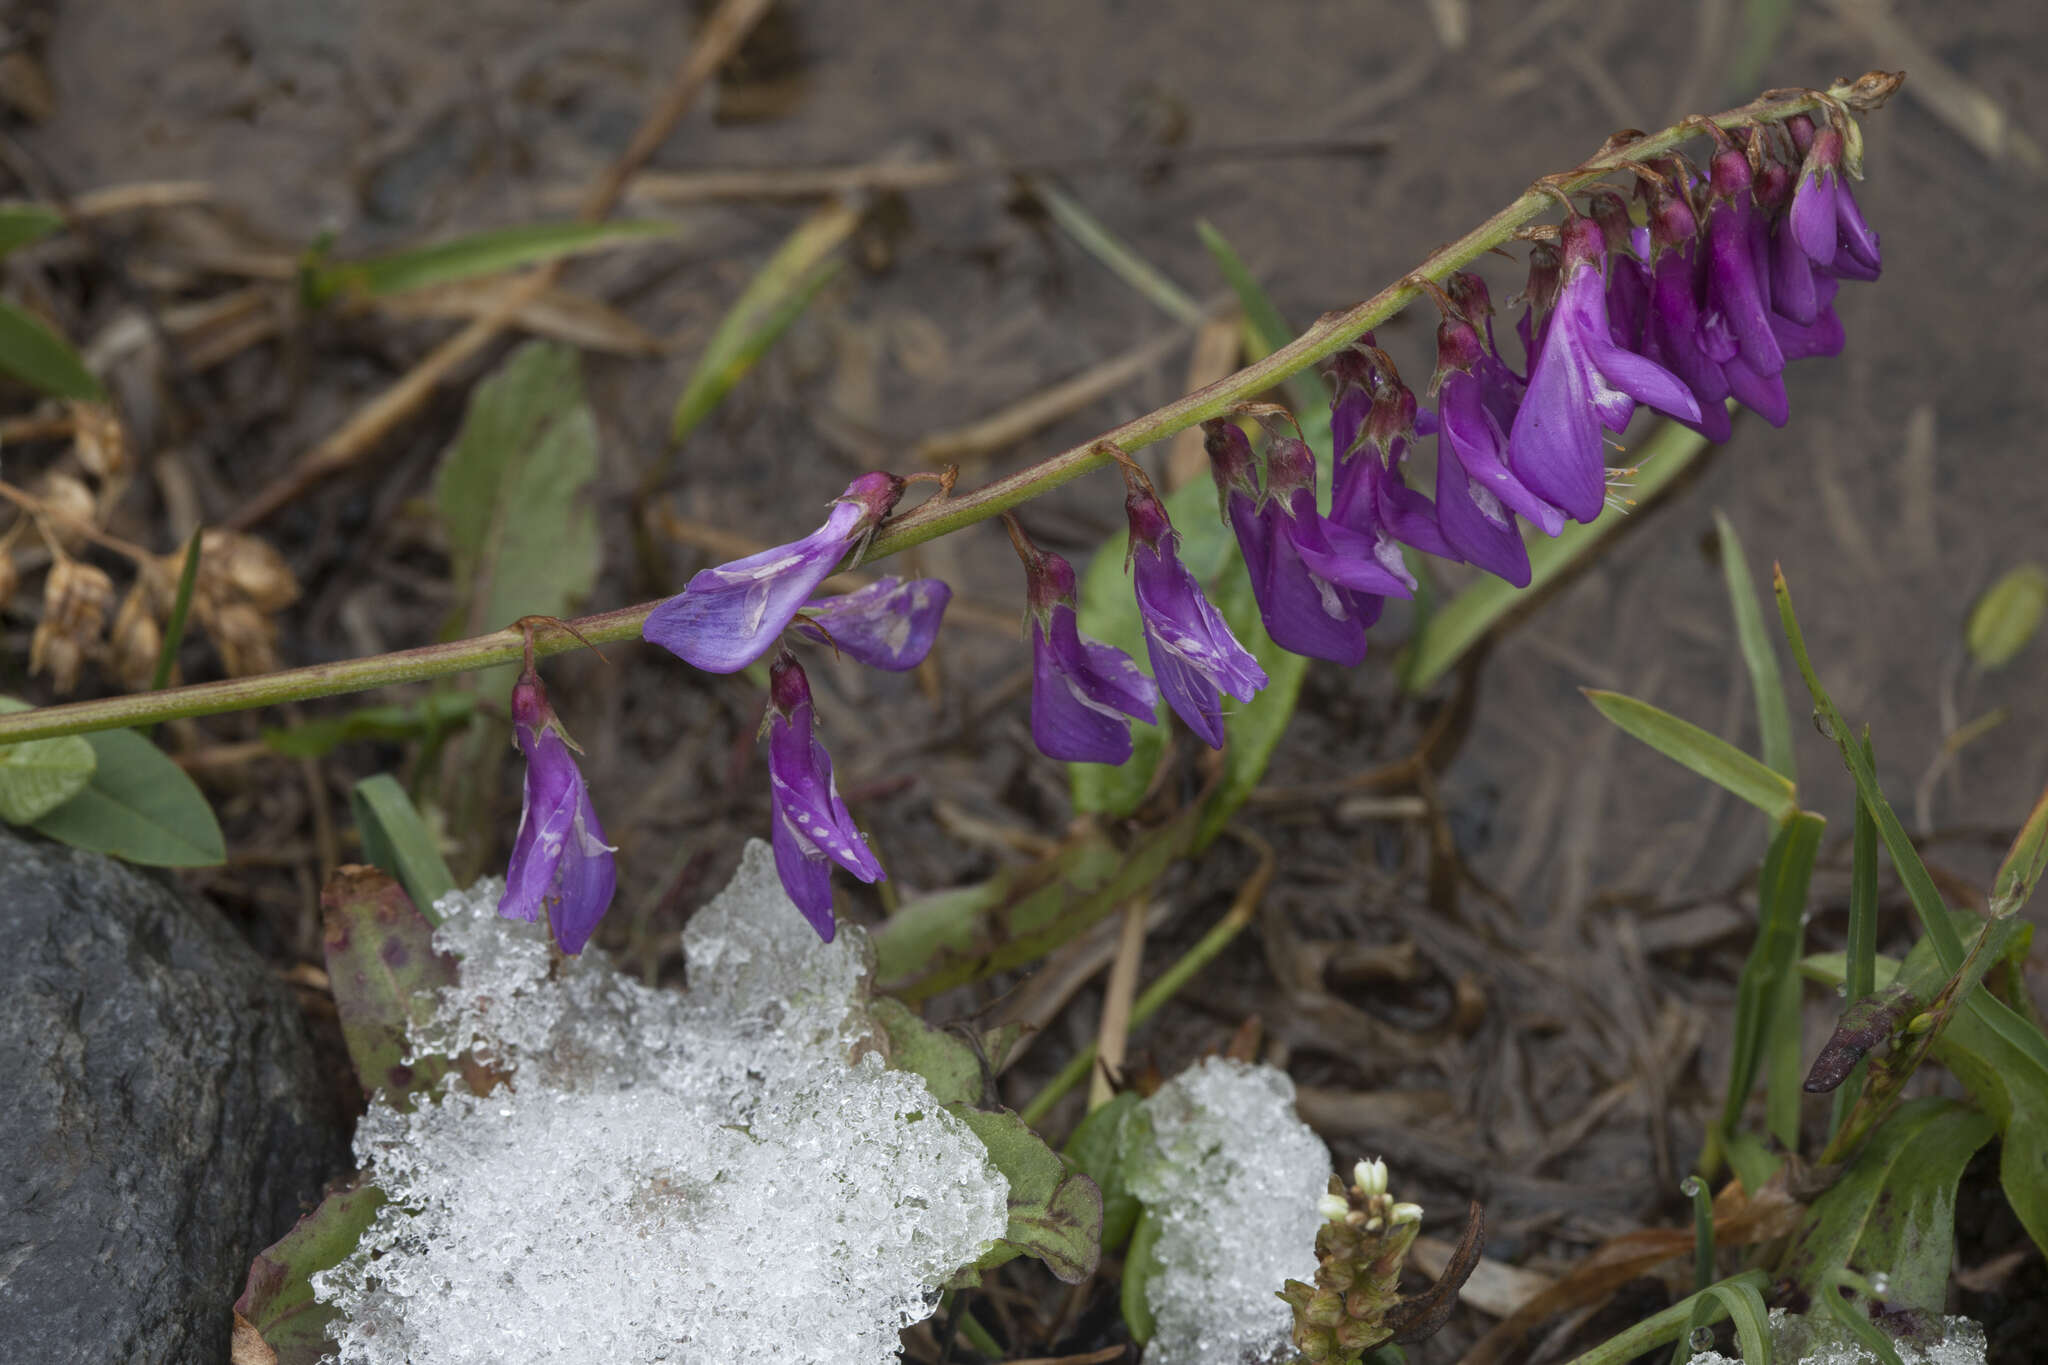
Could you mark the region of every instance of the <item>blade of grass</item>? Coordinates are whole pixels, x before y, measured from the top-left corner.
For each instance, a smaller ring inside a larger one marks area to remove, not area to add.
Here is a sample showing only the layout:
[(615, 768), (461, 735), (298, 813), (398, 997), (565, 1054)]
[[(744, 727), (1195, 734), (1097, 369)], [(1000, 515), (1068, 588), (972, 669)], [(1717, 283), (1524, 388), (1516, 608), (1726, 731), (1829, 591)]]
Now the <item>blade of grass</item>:
[(1670, 1306), (1574, 1359), (1569, 1365), (1621, 1365), (1656, 1347), (1676, 1341), (1693, 1326), (1695, 1313), (1703, 1308), (1699, 1319), (1703, 1326), (1736, 1313), (1737, 1332), (1746, 1365), (1769, 1365), (1768, 1336), (1764, 1328), (1768, 1315), (1762, 1304), (1761, 1291), (1769, 1286), (1769, 1277), (1763, 1270), (1750, 1270), (1715, 1284)]
[(2013, 915), (2024, 907), (2048, 865), (2048, 790), (2044, 790), (2015, 838), (1994, 879), (1989, 905), (1990, 913), (2000, 917)]
[[(1198, 234), (1238, 299), (1245, 315), (1246, 350), (1250, 359), (1257, 360), (1283, 346), (1294, 334), (1275, 304), (1222, 233), (1205, 219), (1197, 222)], [(1296, 414), (1308, 413), (1329, 402), (1328, 386), (1305, 372), (1288, 380), (1283, 387)]]
[[(1709, 1136), (1701, 1167), (1709, 1177), (1718, 1169), (1720, 1151), (1735, 1133), (1768, 1050), (1774, 1058), (1769, 1074), (1776, 1092), (1780, 1068), (1774, 1054), (1780, 1049), (1790, 1049), (1792, 1074), (1787, 1083), (1793, 1096), (1799, 1095), (1799, 1033), (1795, 1026), (1787, 1039), (1781, 1009), (1785, 977), (1792, 977), (1795, 1002), (1806, 890), (1826, 820), (1814, 813), (1801, 811), (1781, 825), (1765, 857), (1758, 884), (1759, 934), (1739, 977), (1728, 1089), (1718, 1130)], [(1789, 1149), (1796, 1150), (1796, 1108), (1792, 1112), (1792, 1139), (1779, 1130), (1783, 1112), (1773, 1112), (1771, 1130)]]
[(721, 320), (678, 399), (671, 419), (671, 450), (652, 466), (648, 483), (660, 482), (673, 462), (673, 445), (682, 442), (789, 328), (843, 265), (837, 254), (859, 223), (864, 210), (853, 200), (837, 200), (823, 206), (796, 227), (756, 273)]
[[(1480, 639), (1518, 609), (1536, 600), (1541, 590), (1577, 565), (1624, 523), (1627, 514), (1611, 507), (1591, 523), (1569, 523), (1554, 540), (1530, 531), (1531, 583), (1522, 590), (1488, 574), (1481, 577), (1436, 610), (1406, 652), (1402, 670), (1403, 685), (1411, 694), (1426, 691), (1444, 676)], [(1709, 445), (1705, 438), (1675, 422), (1662, 423), (1638, 449), (1640, 471), (1632, 489), (1638, 513), (1670, 486)]]
[[(1877, 873), (1878, 833), (1868, 809), (1859, 801), (1856, 806), (1852, 828), (1852, 871), (1845, 950), (1846, 969), (1845, 998), (1851, 1001), (1867, 998), (1876, 991), (1876, 967)], [(1831, 1142), (1863, 1090), (1869, 1066), (1867, 1058), (1858, 1061), (1834, 1096), (1829, 1132)], [(1867, 725), (1860, 741), (1865, 761), (1875, 764)]]
[(1201, 324), (1207, 313), (1197, 301), (1115, 235), (1077, 201), (1044, 177), (1033, 177), (1024, 182), (1058, 226), (1095, 259), (1170, 316), (1192, 327)]
[(167, 620), (159, 653), (152, 675), (151, 691), (160, 690), (168, 685), (185, 632), (201, 556), (203, 529), (196, 526), (188, 542), (172, 607)]
[(1782, 825), (1797, 812), (1796, 793), (1792, 780), (1709, 732), (1638, 699), (1599, 689), (1580, 689), (1590, 702), (1611, 722), (1660, 753), (1760, 809), (1777, 825)]
[(383, 297), (431, 285), (444, 284), (654, 238), (675, 236), (678, 230), (674, 223), (644, 220), (625, 220), (610, 222), (531, 223), (479, 232), (447, 241), (399, 251), (361, 261), (332, 263), (312, 261), (303, 286), (315, 303), (323, 303), (345, 293), (361, 298)]
[[(1872, 764), (1857, 744), (1847, 724), (1819, 680), (1807, 650), (1782, 570), (1774, 566), (1774, 589), (1782, 622), (1801, 675), (1811, 693), (1822, 730), (1834, 739), (1854, 779), (1860, 802), (1867, 808), (1934, 951), (1946, 972), (1959, 975), (1965, 964), (1965, 946), (1928, 871), (1879, 786)], [(1987, 991), (1972, 989), (1963, 1007), (2005, 1042), (2044, 1068), (2048, 1068), (2048, 1038)]]
[(1790, 714), (1772, 638), (1766, 628), (1757, 591), (1747, 565), (1746, 551), (1731, 522), (1718, 508), (1714, 514), (1721, 547), (1721, 562), (1733, 612), (1737, 638), (1752, 685), (1757, 710), (1761, 757), (1767, 766), (1793, 781), (1797, 776), (1791, 740)]

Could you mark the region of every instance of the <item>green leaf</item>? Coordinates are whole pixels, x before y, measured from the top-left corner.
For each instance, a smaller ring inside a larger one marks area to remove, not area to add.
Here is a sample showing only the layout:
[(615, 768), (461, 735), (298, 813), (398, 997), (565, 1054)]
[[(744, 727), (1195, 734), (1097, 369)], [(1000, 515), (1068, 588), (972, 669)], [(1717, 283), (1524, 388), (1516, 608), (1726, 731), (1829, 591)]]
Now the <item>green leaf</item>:
[(400, 741), (432, 737), (467, 723), (474, 711), (477, 699), (470, 693), (444, 692), (431, 695), (414, 704), (366, 707), (288, 728), (265, 728), (262, 739), (274, 751), (294, 759), (323, 757), (344, 743), (367, 740)]
[(1805, 899), (1825, 820), (1811, 812), (1798, 812), (1777, 831), (1758, 877), (1759, 933), (1738, 980), (1729, 1088), (1720, 1123), (1724, 1139), (1736, 1131), (1759, 1068), (1770, 1058), (1770, 1122), (1773, 1133), (1789, 1150), (1797, 1150), (1797, 1101), (1801, 1091), (1798, 963), (1800, 956)]
[[(145, 738), (131, 730), (108, 730), (77, 736), (92, 749), (94, 757), (89, 781), (71, 797), (30, 823), (32, 828), (50, 838), (143, 865), (185, 867), (212, 866), (225, 861), (224, 839), (209, 804), (188, 775)], [(0, 711), (23, 709), (16, 703), (0, 706)]]
[[(680, 443), (724, 398), (792, 324), (843, 265), (837, 253), (861, 221), (862, 210), (850, 201), (834, 201), (817, 210), (793, 231), (762, 266), (722, 318), (679, 397), (671, 419), (670, 441)], [(651, 482), (658, 482), (668, 469), (669, 456), (651, 466)]]
[(991, 1161), (1009, 1182), (1009, 1222), (1004, 1237), (977, 1265), (985, 1269), (1021, 1254), (1036, 1256), (1064, 1283), (1079, 1283), (1093, 1274), (1100, 1258), (1103, 1210), (1101, 1194), (1094, 1181), (1051, 1149), (1022, 1119), (1009, 1110), (983, 1111), (956, 1104), (947, 1108), (970, 1127), (988, 1150)]
[(977, 1105), (982, 1102), (993, 1067), (1001, 1061), (995, 1050), (1007, 1050), (998, 1041), (993, 1049), (986, 1039), (979, 1050), (953, 1032), (932, 1027), (899, 1000), (884, 995), (874, 1000), (869, 1013), (887, 1034), (889, 1042), (888, 1066), (920, 1075), (941, 1104)]
[(1800, 1234), (1779, 1271), (1818, 1298), (1824, 1276), (1838, 1266), (1888, 1276), (1890, 1286), (1884, 1295), (1888, 1308), (1912, 1308), (1940, 1315), (1946, 1305), (1954, 1246), (1955, 1193), (1965, 1165), (1996, 1129), (1989, 1116), (1950, 1100), (1930, 1097), (1907, 1102), (1874, 1131), (1841, 1177), (1810, 1207)]
[(1159, 1269), (1156, 1245), (1161, 1229), (1156, 1219), (1146, 1210), (1140, 1214), (1133, 1230), (1124, 1264), (1124, 1275), (1120, 1290), (1120, 1308), (1124, 1321), (1134, 1340), (1141, 1344), (1148, 1343), (1154, 1333), (1156, 1324), (1151, 1311), (1148, 1295), (1149, 1282)]
[(0, 202), (0, 256), (66, 228), (66, 220), (60, 211), (48, 205), (26, 201)]
[(1745, 549), (1731, 522), (1717, 509), (1714, 515), (1720, 543), (1722, 567), (1734, 617), (1737, 638), (1754, 693), (1758, 719), (1761, 757), (1766, 765), (1789, 780), (1796, 780), (1796, 769), (1791, 740), (1790, 715), (1772, 636), (1766, 627), (1758, 594), (1747, 565)]
[(2037, 563), (2026, 563), (2009, 570), (1974, 603), (1966, 624), (1965, 641), (1977, 667), (1987, 671), (2002, 667), (2021, 652), (2037, 632), (2048, 606), (2048, 569)]
[[(1853, 1004), (1874, 997), (1878, 901), (1877, 879), (1878, 833), (1866, 805), (1857, 802), (1852, 823), (1852, 870), (1845, 949), (1845, 993)], [(1828, 1134), (1831, 1141), (1863, 1090), (1869, 1064), (1859, 1057), (1845, 1081), (1836, 1088)], [(1859, 745), (1866, 761), (1875, 764), (1867, 726)]]
[(1771, 1365), (1768, 1313), (1760, 1291), (1770, 1284), (1762, 1270), (1751, 1270), (1722, 1281), (1668, 1307), (1571, 1361), (1570, 1365), (1623, 1365), (1649, 1350), (1677, 1341), (1695, 1325), (1709, 1325), (1725, 1317), (1734, 1318), (1739, 1348), (1746, 1365)]
[(16, 305), (0, 299), (0, 370), (46, 393), (61, 398), (96, 401), (104, 399), (105, 391), (70, 344), (34, 315)]
[(1643, 701), (1605, 690), (1581, 689), (1600, 712), (1627, 733), (1763, 811), (1776, 824), (1781, 826), (1798, 811), (1794, 782), (1720, 738)]
[[(1973, 988), (1962, 1009), (1956, 1009), (1932, 1040), (1931, 1055), (1957, 1077), (1995, 1123), (2001, 1136), (2001, 1182), (2009, 1202), (2038, 1247), (2048, 1252), (2048, 1068), (2032, 1050), (2013, 1040), (1987, 1012), (1967, 1007), (1990, 996)], [(1880, 993), (1897, 986), (1922, 1001), (1939, 994), (1950, 977), (1927, 938), (1917, 944), (1904, 963), (1882, 956), (1875, 959), (1875, 982)], [(2032, 926), (2021, 920), (1980, 921), (1983, 946), (1971, 968), (1979, 978), (1997, 962), (2026, 954)], [(1842, 953), (1811, 956), (1801, 965), (1809, 976), (1829, 985), (1841, 983), (1846, 967)], [(1957, 915), (1964, 924), (1976, 917)]]
[(2012, 843), (1994, 879), (1989, 904), (1990, 913), (1999, 917), (2014, 915), (2023, 908), (2048, 866), (2048, 788), (2044, 790)]
[(1103, 1201), (1102, 1249), (1115, 1254), (1131, 1235), (1143, 1206), (1129, 1190), (1125, 1174), (1124, 1154), (1132, 1145), (1126, 1135), (1127, 1117), (1139, 1110), (1141, 1099), (1134, 1091), (1123, 1091), (1086, 1115), (1067, 1140), (1062, 1152), (1098, 1185)]
[(455, 889), (454, 879), (435, 838), (402, 785), (389, 774), (378, 774), (358, 782), (351, 792), (351, 807), (367, 862), (398, 878), (413, 906), (431, 923), (440, 922), (433, 907), (439, 898)]
[(448, 536), (458, 599), (465, 603), (456, 626), (465, 635), (505, 626), (526, 615), (564, 616), (594, 585), (600, 557), (596, 518), (587, 494), (597, 472), (597, 426), (584, 398), (575, 351), (557, 344), (531, 341), (513, 353), (473, 394), (461, 431), (443, 459), (435, 490), (436, 506)]
[(1520, 611), (1531, 610), (1547, 587), (1562, 580), (1590, 556), (1595, 549), (1676, 482), (1710, 443), (1697, 433), (1672, 421), (1660, 424), (1634, 452), (1639, 468), (1632, 491), (1637, 506), (1627, 513), (1610, 506), (1592, 523), (1568, 523), (1557, 538), (1547, 538), (1532, 530), (1527, 533), (1531, 570), (1531, 585), (1521, 590), (1492, 575), (1482, 575), (1432, 614), (1408, 651), (1402, 669), (1403, 686), (1411, 693), (1425, 692), (1437, 683), (1480, 639)]
[(328, 262), (316, 259), (309, 264), (305, 287), (316, 305), (345, 294), (360, 298), (374, 298), (464, 280), (569, 256), (676, 235), (678, 228), (672, 223), (640, 220), (597, 222), (537, 223), (489, 230), (430, 245), (398, 251), (359, 262)]
[[(83, 790), (90, 780), (96, 763), (95, 750), (82, 736), (68, 735), (0, 747), (0, 819), (16, 825), (30, 824)], [(0, 697), (0, 714), (31, 709), (28, 704), (9, 697)]]
[(277, 1242), (259, 1254), (251, 1265), (243, 1294), (234, 1302), (234, 1312), (255, 1327), (282, 1365), (314, 1365), (331, 1356), (334, 1344), (326, 1332), (329, 1325), (339, 1317), (339, 1309), (315, 1299), (310, 1276), (341, 1264), (355, 1249), (386, 1199), (376, 1186), (360, 1185), (331, 1193)]
[(432, 946), (433, 928), (394, 878), (375, 867), (349, 866), (333, 872), (322, 892), (324, 954), (344, 1039), (363, 1091), (409, 1111), (412, 1095), (430, 1092), (449, 1068), (447, 1058), (426, 1055), (409, 1061), (408, 1024), (425, 1024), (434, 1014), (437, 990), (457, 982), (457, 961)]
[(957, 985), (1033, 961), (1149, 887), (1189, 847), (1201, 811), (1192, 807), (1168, 823), (1141, 836), (1128, 850), (1120, 850), (1099, 832), (1084, 836), (1038, 864), (1003, 875), (982, 886), (929, 898), (905, 906), (874, 935), (881, 990), (915, 1001)]

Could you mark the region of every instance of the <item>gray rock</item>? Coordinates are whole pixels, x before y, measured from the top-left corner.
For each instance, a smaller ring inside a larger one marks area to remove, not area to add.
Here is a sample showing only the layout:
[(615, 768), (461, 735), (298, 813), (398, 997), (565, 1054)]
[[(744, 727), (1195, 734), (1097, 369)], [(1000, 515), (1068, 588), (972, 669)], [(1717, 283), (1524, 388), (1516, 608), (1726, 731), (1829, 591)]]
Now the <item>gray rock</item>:
[(0, 827), (0, 1355), (11, 1361), (220, 1365), (227, 1359), (232, 1305), (254, 1254), (282, 1235), (346, 1161), (346, 1135), (292, 1000), (219, 913), (155, 874)]

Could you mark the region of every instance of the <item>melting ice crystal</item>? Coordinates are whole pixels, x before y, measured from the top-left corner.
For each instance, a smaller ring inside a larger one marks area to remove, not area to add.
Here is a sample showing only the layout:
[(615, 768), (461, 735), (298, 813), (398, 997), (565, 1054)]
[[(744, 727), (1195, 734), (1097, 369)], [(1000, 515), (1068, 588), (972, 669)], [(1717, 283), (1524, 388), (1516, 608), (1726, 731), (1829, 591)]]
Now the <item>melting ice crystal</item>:
[(619, 974), (593, 950), (551, 972), (543, 926), (499, 919), (494, 881), (443, 898), (437, 944), (462, 957), (461, 979), (414, 1042), (418, 1050), (469, 1050), (512, 1078), (484, 1095), (453, 1082), (447, 1095), (409, 1114), (375, 1103), (356, 1133), (357, 1156), (390, 1199), (352, 1258), (314, 1278), (317, 1296), (343, 1310), (335, 1331), (344, 1365), (440, 1365), (444, 1362), (891, 1362), (901, 1327), (929, 1316), (941, 1284), (1005, 1230), (1007, 1186), (972, 1133), (936, 1105), (922, 1080), (865, 1051), (867, 942), (855, 928), (822, 945), (781, 890), (768, 847), (753, 841), (728, 889), (693, 919), (684, 938), (692, 989), (657, 992)]
[(1295, 1116), (1293, 1082), (1276, 1068), (1213, 1057), (1182, 1073), (1144, 1103), (1157, 1161), (1135, 1163), (1129, 1184), (1161, 1228), (1154, 1250), (1160, 1267), (1147, 1284), (1147, 1301), (1155, 1319), (1155, 1334), (1146, 1350), (1145, 1365), (1265, 1365), (1292, 1358), (1292, 1312), (1277, 1295), (1287, 1279), (1312, 1280), (1316, 1269), (1315, 1239), (1322, 1216), (1317, 1207), (1331, 1173), (1331, 1156), (1322, 1142)]

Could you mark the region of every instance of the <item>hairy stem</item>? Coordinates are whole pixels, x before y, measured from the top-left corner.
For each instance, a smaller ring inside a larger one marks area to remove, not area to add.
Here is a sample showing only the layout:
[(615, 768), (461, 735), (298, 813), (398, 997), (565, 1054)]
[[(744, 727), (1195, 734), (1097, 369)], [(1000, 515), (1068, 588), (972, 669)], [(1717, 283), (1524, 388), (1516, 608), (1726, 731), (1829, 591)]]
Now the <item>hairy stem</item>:
[[(1344, 312), (1328, 314), (1283, 348), (1219, 381), (1102, 434), (1097, 438), (958, 496), (938, 496), (884, 523), (866, 549), (863, 562), (888, 556), (990, 518), (1113, 461), (1116, 449), (1128, 452), (1174, 435), (1273, 388), (1338, 351), (1395, 315), (1433, 284), (1510, 241), (1530, 222), (1556, 206), (1556, 192), (1579, 190), (1615, 171), (1660, 156), (1702, 132), (1708, 124), (1696, 117), (1654, 133), (1616, 141), (1571, 171), (1545, 178), (1472, 231), (1438, 250), (1399, 282)], [(524, 641), (519, 630), (507, 629), (470, 639), (366, 658), (136, 695), (65, 704), (0, 716), (0, 744), (240, 710), (455, 674), (520, 660)], [(1838, 103), (1858, 112), (1876, 108), (1899, 86), (1902, 75), (1873, 72), (1827, 91), (1782, 91), (1713, 117), (1711, 123), (1725, 129), (1772, 123)], [(656, 603), (650, 602), (578, 619), (570, 624), (588, 641), (599, 644), (635, 639)], [(546, 657), (578, 646), (573, 634), (552, 629), (535, 640), (536, 653)]]

